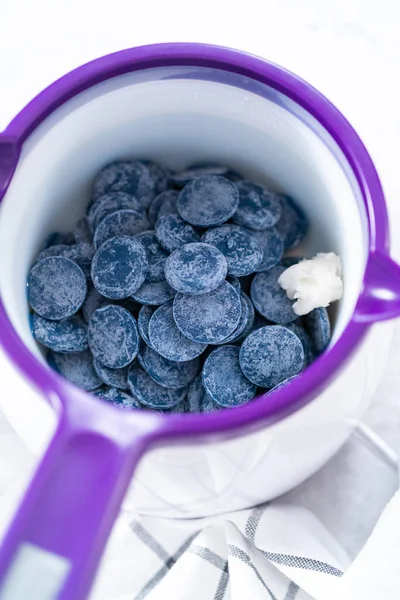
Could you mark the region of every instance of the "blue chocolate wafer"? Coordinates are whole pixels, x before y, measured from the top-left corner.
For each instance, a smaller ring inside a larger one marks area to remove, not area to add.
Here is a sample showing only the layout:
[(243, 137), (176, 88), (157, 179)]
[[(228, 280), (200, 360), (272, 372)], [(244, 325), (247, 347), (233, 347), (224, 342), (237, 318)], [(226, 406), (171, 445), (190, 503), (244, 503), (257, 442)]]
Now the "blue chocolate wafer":
[(163, 357), (150, 347), (145, 344), (143, 344), (138, 356), (138, 360), (143, 369), (147, 372), (154, 381), (163, 387), (177, 389), (188, 385), (196, 376), (199, 371), (200, 365), (200, 359), (196, 358), (190, 361), (181, 362), (171, 361)]
[(304, 319), (305, 327), (313, 342), (314, 348), (317, 356), (321, 354), (328, 346), (331, 338), (331, 327), (327, 310), (323, 307), (315, 309), (305, 316)]
[(92, 231), (94, 231), (106, 217), (115, 212), (122, 210), (133, 210), (142, 214), (146, 214), (141, 204), (134, 196), (121, 192), (116, 192), (100, 196), (89, 208), (87, 216), (88, 223)]
[(206, 348), (207, 344), (193, 341), (184, 336), (176, 325), (173, 315), (172, 302), (167, 302), (156, 310), (150, 319), (149, 328), (149, 339), (153, 348), (164, 357), (173, 361), (182, 362), (194, 359), (202, 353)]
[(96, 373), (101, 380), (108, 386), (122, 390), (128, 389), (127, 378), (128, 366), (120, 369), (112, 369), (104, 366), (98, 360), (94, 359), (93, 363)]
[(240, 349), (235, 346), (224, 346), (213, 351), (207, 358), (203, 367), (202, 374), (203, 384), (207, 393), (219, 405), (225, 407), (235, 407), (246, 403), (255, 396), (257, 389), (257, 385), (253, 384), (243, 373), (239, 363), (239, 357)]
[(223, 177), (214, 175), (200, 177), (192, 181), (186, 185), (178, 196), (177, 205), (177, 209), (181, 217), (190, 224), (201, 227), (207, 227), (219, 225), (227, 221), (235, 212), (238, 206), (239, 200), (239, 193), (235, 183)]
[(50, 351), (48, 355), (48, 361), (50, 366), (57, 371), (64, 377), (79, 387), (87, 391), (91, 391), (100, 387), (103, 383), (97, 375), (93, 366), (93, 359), (91, 351), (87, 350), (79, 353), (69, 354), (61, 354)]
[(194, 164), (190, 166), (185, 170), (175, 174), (171, 176), (171, 181), (175, 186), (179, 187), (183, 187), (188, 183), (201, 177), (214, 175), (219, 176), (224, 176), (230, 172), (229, 168), (225, 166), (205, 163), (200, 163), (198, 164)]
[(90, 275), (91, 264), (94, 254), (94, 249), (92, 244), (86, 243), (78, 243), (80, 244), (60, 245), (52, 246), (42, 251), (38, 256), (36, 262), (51, 256), (58, 256), (72, 260), (79, 265), (84, 273), (86, 278), (89, 279)]
[(87, 331), (87, 326), (81, 316), (75, 315), (60, 321), (52, 321), (39, 316), (40, 315), (32, 314), (32, 329), (35, 339), (44, 346), (56, 352), (63, 353), (71, 353), (82, 352), (88, 348)]
[(304, 365), (304, 352), (302, 343), (296, 334), (285, 327), (279, 326), (267, 326), (256, 330), (248, 336), (241, 346), (239, 358), (241, 368), (246, 377), (256, 385), (265, 388), (272, 388), (284, 380), (300, 372)]
[(178, 248), (186, 244), (198, 242), (199, 241), (199, 237), (191, 225), (185, 222), (182, 218), (177, 215), (165, 215), (158, 219), (155, 226), (155, 234), (159, 242), (167, 251), (172, 252)]
[(90, 318), (94, 311), (103, 306), (110, 303), (110, 300), (99, 293), (93, 285), (89, 286), (87, 295), (84, 302), (82, 306), (82, 314), (85, 321), (88, 322)]
[(87, 217), (84, 217), (77, 221), (74, 230), (74, 239), (77, 244), (92, 244), (93, 240), (93, 236), (88, 221)]
[(148, 306), (144, 305), (140, 310), (138, 316), (137, 323), (139, 332), (141, 337), (147, 345), (152, 346), (149, 338), (149, 326), (150, 320), (156, 309), (156, 308), (152, 306)]
[(131, 393), (138, 399), (141, 404), (149, 408), (160, 409), (166, 409), (174, 407), (184, 400), (187, 390), (185, 387), (178, 389), (172, 389), (163, 387), (157, 384), (141, 367), (135, 363), (129, 368), (128, 378), (128, 382)]
[[(240, 320), (236, 328), (221, 344), (233, 343), (242, 338), (244, 332), (246, 328), (249, 330), (254, 320), (254, 309), (250, 300), (243, 292), (240, 292), (241, 307), (241, 311)], [(250, 318), (252, 313), (252, 319)]]
[(280, 266), (275, 266), (267, 271), (257, 274), (254, 278), (251, 285), (250, 295), (255, 308), (263, 316), (270, 321), (275, 323), (284, 324), (292, 322), (298, 318), (292, 307), (293, 301), (288, 298), (285, 291), (281, 287), (278, 282), (279, 277), (285, 269)]
[(286, 379), (274, 387), (270, 390), (269, 389), (269, 393), (274, 393), (279, 390), (285, 387), (291, 382), (295, 380), (298, 376), (297, 374)]
[(116, 388), (111, 386), (111, 387), (100, 388), (100, 389), (94, 392), (94, 395), (107, 401), (119, 408), (127, 410), (138, 409), (142, 409), (142, 405), (140, 403), (136, 398), (129, 394)]
[(257, 241), (243, 228), (236, 225), (223, 225), (223, 226), (208, 230), (202, 237), (202, 242), (216, 246), (222, 253), (226, 259), (228, 267), (228, 274), (241, 277), (253, 273), (259, 269), (263, 259), (263, 253)]
[(298, 246), (303, 240), (307, 234), (309, 227), (308, 219), (301, 207), (297, 204), (289, 196), (280, 196), (280, 201), (282, 210), (280, 219), (276, 225), (276, 229), (281, 236), (286, 250)]
[(161, 193), (167, 189), (169, 181), (171, 176), (171, 172), (165, 167), (159, 164), (149, 160), (142, 160), (143, 164), (146, 166), (153, 183), (154, 190), (154, 194), (157, 195)]
[(307, 332), (302, 326), (295, 322), (286, 325), (286, 327), (295, 333), (300, 339), (303, 345), (304, 352), (305, 356), (305, 361), (304, 366), (308, 366), (310, 364), (315, 360), (315, 356), (314, 345), (312, 340), (310, 336)]
[(116, 236), (133, 236), (148, 229), (149, 224), (144, 214), (133, 210), (121, 210), (112, 213), (105, 217), (98, 226), (94, 234), (93, 243), (96, 250), (98, 248), (107, 240)]
[(179, 192), (175, 190), (166, 190), (155, 197), (152, 202), (148, 210), (147, 216), (149, 221), (150, 227), (154, 227), (156, 223), (158, 218), (169, 214), (173, 214), (178, 215), (176, 207), (176, 202)]
[(278, 264), (282, 257), (284, 249), (284, 246), (282, 238), (275, 228), (271, 228), (264, 231), (252, 231), (248, 230), (254, 239), (256, 239), (263, 253), (263, 258), (261, 263), (257, 269), (259, 272), (268, 270)]
[(138, 161), (125, 161), (119, 160), (105, 166), (97, 175), (94, 183), (93, 196), (95, 199), (102, 195), (112, 192), (124, 192), (137, 198), (143, 207), (147, 209), (155, 193), (155, 184), (146, 165)]
[(135, 236), (136, 239), (142, 244), (145, 249), (148, 263), (148, 269), (146, 278), (146, 282), (154, 282), (163, 281), (165, 278), (164, 272), (166, 259), (170, 255), (159, 243), (153, 231), (147, 230)]
[(170, 287), (166, 280), (155, 282), (145, 282), (132, 296), (136, 301), (142, 304), (155, 306), (163, 304), (174, 297), (175, 293), (176, 293), (174, 289)]
[(28, 281), (28, 301), (33, 310), (42, 317), (52, 320), (59, 320), (67, 318), (76, 313), (82, 305), (85, 299), (87, 291), (87, 285), (85, 276), (81, 268), (73, 261), (62, 257), (54, 256), (37, 261), (29, 272)]
[(187, 244), (176, 250), (167, 258), (165, 265), (165, 276), (170, 286), (181, 293), (195, 295), (208, 293), (216, 289), (225, 279), (227, 272), (227, 261), (221, 252), (215, 247), (208, 244), (200, 243)]
[(219, 344), (235, 331), (240, 321), (241, 309), (241, 298), (230, 284), (225, 281), (211, 293), (198, 296), (190, 296), (179, 293), (175, 296), (173, 303), (173, 315), (177, 326), (184, 336), (197, 343), (210, 344)]
[(239, 203), (238, 208), (232, 218), (233, 222), (253, 230), (264, 230), (274, 226), (278, 221), (281, 215), (281, 205), (277, 194), (258, 184), (245, 180), (237, 182), (237, 186), (239, 193)]
[(131, 363), (138, 353), (139, 347), (139, 336), (135, 319), (127, 310), (122, 307), (113, 305), (108, 305), (94, 311), (90, 319), (88, 325), (88, 337), (89, 347), (94, 357), (104, 366), (114, 369), (122, 368)]
[(91, 269), (92, 281), (97, 290), (104, 296), (111, 299), (122, 299), (131, 296), (145, 281), (148, 269), (148, 262), (144, 246), (135, 238), (124, 236), (108, 239), (97, 251), (94, 256)]

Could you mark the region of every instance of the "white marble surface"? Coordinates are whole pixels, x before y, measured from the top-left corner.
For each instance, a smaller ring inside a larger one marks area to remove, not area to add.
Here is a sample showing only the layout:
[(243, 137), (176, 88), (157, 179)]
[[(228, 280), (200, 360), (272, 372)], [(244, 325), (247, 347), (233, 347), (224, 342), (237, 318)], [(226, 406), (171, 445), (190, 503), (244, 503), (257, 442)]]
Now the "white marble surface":
[[(206, 0), (196, 3), (178, 1), (98, 0), (3, 0), (0, 4), (0, 130), (41, 89), (69, 70), (100, 55), (130, 46), (165, 41), (193, 41), (215, 43), (234, 47), (267, 57), (295, 72), (320, 89), (347, 117), (360, 134), (373, 158), (382, 179), (390, 212), (394, 257), (400, 260), (400, 185), (399, 170), (400, 124), (398, 75), (400, 71), (400, 3), (396, 0), (252, 0), (234, 2), (226, 0)], [(389, 362), (372, 407), (365, 420), (400, 453), (400, 325), (397, 325)], [(0, 496), (31, 461), (24, 447), (14, 450), (13, 435), (7, 424), (0, 420)], [(7, 367), (3, 363), (0, 367), (2, 393), (13, 393), (7, 386)]]

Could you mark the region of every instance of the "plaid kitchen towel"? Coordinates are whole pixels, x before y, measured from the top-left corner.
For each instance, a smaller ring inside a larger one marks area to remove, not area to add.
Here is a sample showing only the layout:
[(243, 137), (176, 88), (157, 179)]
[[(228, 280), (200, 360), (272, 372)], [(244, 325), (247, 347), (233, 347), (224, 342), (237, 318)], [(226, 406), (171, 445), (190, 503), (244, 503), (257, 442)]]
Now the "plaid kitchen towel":
[(271, 600), (307, 600), (319, 598), (331, 581), (342, 576), (344, 570), (349, 564), (349, 558), (334, 538), (315, 516), (306, 509), (279, 501), (252, 509), (213, 518), (194, 520), (170, 520), (124, 514), (120, 518), (103, 561), (103, 568), (92, 594), (92, 600), (242, 600), (264, 598)]

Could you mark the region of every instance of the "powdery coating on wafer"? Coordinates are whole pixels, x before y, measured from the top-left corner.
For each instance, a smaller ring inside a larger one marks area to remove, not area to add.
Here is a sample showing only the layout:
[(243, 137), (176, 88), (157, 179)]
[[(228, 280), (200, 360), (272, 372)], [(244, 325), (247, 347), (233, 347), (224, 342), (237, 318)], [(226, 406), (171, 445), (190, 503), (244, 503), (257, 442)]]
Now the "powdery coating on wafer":
[(200, 368), (200, 359), (196, 358), (190, 361), (180, 362), (171, 361), (163, 357), (150, 347), (144, 344), (141, 349), (138, 356), (138, 361), (142, 367), (154, 381), (163, 387), (174, 389), (185, 387), (195, 378)]
[(50, 351), (48, 355), (48, 361), (51, 367), (60, 373), (64, 377), (79, 387), (87, 391), (93, 391), (101, 386), (102, 382), (95, 372), (93, 365), (93, 360), (92, 355), (89, 350), (83, 352), (71, 354), (60, 354)]
[(88, 348), (87, 331), (87, 326), (81, 316), (75, 315), (61, 321), (51, 321), (43, 318), (38, 315), (32, 314), (32, 331), (36, 340), (46, 347), (56, 352), (63, 353), (72, 353), (84, 351)]
[(165, 279), (164, 270), (166, 260), (169, 254), (159, 243), (153, 231), (148, 230), (136, 235), (135, 238), (142, 244), (145, 249), (148, 263), (148, 269), (146, 279), (147, 282), (157, 282)]
[(321, 354), (328, 346), (331, 338), (331, 327), (327, 310), (323, 307), (315, 309), (305, 316), (304, 319), (305, 327), (313, 342), (314, 348), (317, 356)]
[(278, 264), (282, 257), (284, 249), (283, 240), (275, 228), (272, 228), (264, 231), (248, 231), (258, 243), (263, 253), (263, 259), (257, 269), (260, 272), (268, 270)]
[(78, 311), (85, 299), (87, 291), (87, 285), (85, 276), (81, 268), (74, 261), (61, 257), (56, 256), (43, 259), (35, 263), (29, 272), (28, 281), (28, 301), (32, 309), (38, 314), (46, 319), (57, 320), (68, 318)]
[(234, 332), (240, 321), (241, 307), (240, 297), (230, 284), (225, 281), (211, 293), (198, 296), (190, 296), (178, 293), (175, 297), (173, 303), (173, 315), (177, 326), (184, 336), (196, 342), (206, 344), (218, 344), (224, 341), (230, 334)]
[(144, 214), (144, 210), (141, 204), (134, 196), (121, 192), (116, 192), (114, 193), (110, 193), (100, 197), (90, 206), (87, 217), (89, 225), (93, 231), (99, 226), (103, 219), (114, 212), (121, 210), (133, 210)]
[(284, 380), (300, 372), (304, 365), (304, 352), (302, 342), (295, 333), (282, 326), (267, 326), (259, 329), (249, 335), (240, 348), (239, 360), (241, 369), (247, 378), (256, 385), (265, 388), (272, 388)]
[(127, 410), (137, 409), (141, 409), (142, 407), (139, 401), (131, 395), (124, 392), (114, 387), (109, 387), (105, 388), (102, 388), (96, 391), (94, 395), (107, 401), (119, 408)]
[(267, 271), (257, 274), (254, 278), (251, 285), (250, 294), (254, 306), (259, 313), (271, 322), (283, 324), (289, 323), (294, 321), (299, 317), (294, 312), (292, 306), (293, 302), (287, 297), (286, 293), (281, 287), (278, 282), (278, 278), (285, 269), (280, 266), (275, 266)]
[(151, 346), (151, 344), (148, 333), (149, 331), (149, 326), (150, 320), (156, 309), (152, 306), (143, 306), (139, 312), (137, 323), (139, 332), (141, 337), (147, 345)]
[(119, 306), (109, 305), (95, 311), (92, 315), (88, 324), (88, 335), (89, 347), (95, 359), (105, 366), (114, 369), (122, 368), (131, 363), (137, 355), (139, 348), (139, 337), (136, 322), (133, 316), (125, 309)]
[(258, 243), (244, 228), (234, 225), (223, 225), (223, 226), (208, 230), (202, 237), (202, 242), (214, 245), (222, 252), (226, 259), (228, 267), (228, 274), (242, 277), (250, 274), (256, 271), (259, 267), (263, 259), (263, 253)]
[(93, 241), (95, 249), (99, 248), (107, 240), (116, 236), (133, 236), (148, 229), (149, 225), (147, 219), (143, 214), (133, 210), (121, 210), (112, 213), (105, 217), (98, 226), (95, 232)]
[(174, 389), (165, 388), (159, 385), (139, 366), (135, 363), (130, 367), (128, 375), (128, 384), (131, 392), (139, 401), (143, 405), (150, 408), (161, 409), (172, 408), (184, 400), (187, 390), (186, 388)]
[(155, 233), (157, 238), (160, 243), (167, 251), (172, 252), (178, 248), (186, 244), (198, 242), (199, 241), (199, 237), (191, 225), (187, 223), (178, 215), (166, 215), (158, 218), (155, 228)]
[(142, 163), (138, 161), (125, 161), (119, 160), (105, 166), (95, 178), (94, 185), (93, 196), (95, 199), (102, 195), (112, 192), (123, 192), (135, 196), (146, 210), (154, 196), (154, 188), (155, 184), (151, 176), (148, 168)]
[(157, 352), (166, 358), (173, 361), (182, 362), (194, 359), (202, 353), (206, 348), (208, 344), (199, 343), (191, 340), (181, 333), (176, 324), (173, 315), (172, 302), (168, 302), (156, 310), (150, 319), (149, 328), (149, 337), (151, 345)]
[(112, 369), (104, 366), (98, 360), (94, 359), (93, 363), (96, 373), (101, 380), (108, 386), (122, 390), (128, 389), (127, 378), (128, 370), (129, 366), (119, 369)]
[(238, 208), (231, 220), (236, 223), (254, 230), (264, 230), (274, 226), (278, 221), (281, 215), (281, 206), (277, 194), (258, 184), (248, 181), (238, 181), (237, 186), (239, 193), (239, 203)]
[(240, 349), (235, 346), (224, 346), (215, 350), (209, 355), (204, 364), (202, 372), (202, 376), (203, 384), (207, 393), (219, 405), (227, 408), (239, 406), (246, 403), (254, 397), (258, 387), (246, 378), (240, 367), (239, 360)]
[(142, 304), (155, 306), (163, 304), (174, 297), (175, 293), (176, 293), (174, 289), (170, 287), (166, 280), (156, 282), (145, 282), (133, 295), (134, 299)]
[(148, 270), (148, 262), (145, 249), (141, 243), (135, 238), (130, 238), (126, 236), (120, 236), (106, 241), (96, 252), (92, 262), (91, 272), (93, 284), (100, 293), (106, 297), (112, 299), (122, 299), (131, 296), (145, 281)]
[(299, 205), (294, 202), (289, 196), (279, 196), (282, 212), (281, 217), (279, 221), (276, 225), (276, 229), (283, 239), (285, 250), (293, 248), (300, 244), (307, 234), (309, 227), (308, 219), (306, 215)]
[(165, 276), (170, 286), (181, 293), (195, 295), (208, 293), (216, 289), (225, 279), (227, 272), (227, 261), (221, 252), (215, 247), (208, 244), (200, 243), (187, 244), (176, 250), (167, 258), (165, 265)]
[(193, 225), (203, 227), (208, 227), (222, 224), (228, 220), (235, 212), (238, 206), (239, 200), (239, 193), (237, 189), (236, 184), (225, 178), (220, 176), (204, 176), (197, 179), (193, 180), (184, 187), (178, 197), (177, 204), (177, 209), (180, 215), (184, 220)]

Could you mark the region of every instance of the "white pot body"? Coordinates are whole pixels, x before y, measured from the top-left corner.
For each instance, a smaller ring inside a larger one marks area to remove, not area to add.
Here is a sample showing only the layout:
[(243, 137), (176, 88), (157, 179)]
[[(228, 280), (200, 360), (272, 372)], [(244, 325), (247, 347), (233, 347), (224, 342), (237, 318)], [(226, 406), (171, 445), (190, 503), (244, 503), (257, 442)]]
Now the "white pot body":
[[(312, 223), (311, 233), (302, 252), (333, 251), (341, 255), (343, 263), (345, 295), (333, 312), (334, 331), (332, 343), (341, 335), (352, 314), (360, 292), (367, 256), (366, 219), (359, 188), (345, 157), (329, 134), (303, 109), (285, 96), (261, 84), (257, 93), (249, 91), (246, 78), (205, 69), (171, 67), (124, 75), (95, 86), (64, 104), (47, 118), (25, 142), (18, 167), (0, 209), (0, 292), (9, 317), (18, 333), (30, 350), (44, 360), (30, 332), (25, 286), (28, 271), (46, 236), (54, 230), (71, 230), (88, 203), (94, 175), (104, 164), (118, 158), (151, 158), (173, 168), (182, 168), (191, 163), (205, 160), (228, 165), (249, 177), (269, 183), (293, 196), (305, 209)], [(151, 451), (142, 459), (125, 505), (132, 510), (169, 517), (200, 516), (247, 507), (278, 496), (310, 476), (336, 452), (367, 407), (383, 369), (392, 325), (378, 325), (373, 328), (329, 385), (310, 403), (290, 416), (257, 432), (218, 442), (172, 446)], [(6, 373), (16, 393), (0, 396), (0, 407), (18, 433), (35, 453), (43, 452), (55, 428), (56, 416), (44, 397), (30, 387), (20, 374), (10, 367)]]

